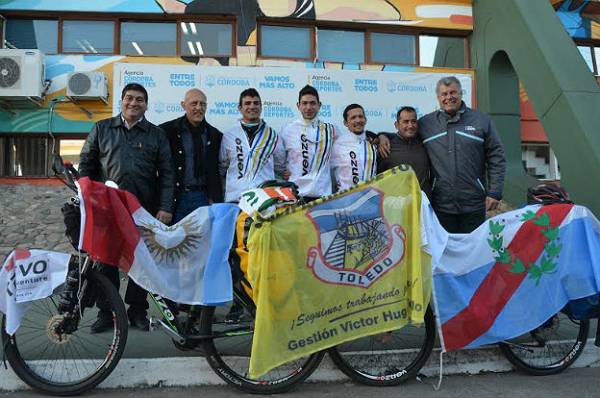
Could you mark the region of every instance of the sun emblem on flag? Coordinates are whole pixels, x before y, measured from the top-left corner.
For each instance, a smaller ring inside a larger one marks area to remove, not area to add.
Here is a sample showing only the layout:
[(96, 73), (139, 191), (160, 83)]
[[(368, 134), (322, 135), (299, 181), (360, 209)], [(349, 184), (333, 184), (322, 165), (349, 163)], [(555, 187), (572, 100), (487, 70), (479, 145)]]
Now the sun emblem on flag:
[(390, 226), (383, 215), (382, 206), (383, 193), (373, 188), (367, 188), (316, 206), (306, 213), (319, 233), (319, 245), (309, 249), (307, 255), (307, 265), (318, 279), (328, 283), (354, 286), (366, 288), (376, 281), (388, 271), (398, 265), (404, 257), (406, 237), (403, 228), (398, 225)]
[(142, 238), (152, 256), (158, 263), (174, 263), (188, 256), (197, 249), (202, 238), (201, 230), (201, 226), (199, 222), (190, 217), (175, 225), (171, 226), (165, 226), (161, 224), (154, 224), (146, 223), (139, 226)]

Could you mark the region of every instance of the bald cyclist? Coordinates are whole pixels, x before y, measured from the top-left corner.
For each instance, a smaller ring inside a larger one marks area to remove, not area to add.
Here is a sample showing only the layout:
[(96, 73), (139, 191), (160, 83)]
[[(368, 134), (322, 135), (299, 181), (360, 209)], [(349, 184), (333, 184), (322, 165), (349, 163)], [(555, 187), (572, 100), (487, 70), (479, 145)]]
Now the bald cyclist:
[(206, 121), (207, 99), (206, 95), (199, 89), (192, 89), (187, 91), (181, 105), (185, 112), (183, 116), (159, 125), (167, 134), (170, 144), (174, 165), (175, 177), (175, 210), (173, 223), (178, 222), (198, 207), (223, 201), (223, 191), (222, 184), (218, 171), (218, 159), (222, 137), (222, 133)]

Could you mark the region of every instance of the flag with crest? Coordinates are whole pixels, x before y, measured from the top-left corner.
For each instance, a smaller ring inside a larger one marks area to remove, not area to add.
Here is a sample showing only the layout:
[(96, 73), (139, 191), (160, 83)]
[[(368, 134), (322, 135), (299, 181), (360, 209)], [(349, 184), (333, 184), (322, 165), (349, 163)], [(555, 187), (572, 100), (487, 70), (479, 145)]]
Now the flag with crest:
[(235, 204), (217, 204), (198, 208), (176, 224), (169, 226), (162, 224), (142, 207), (135, 196), (128, 192), (110, 187), (83, 177), (78, 181), (82, 219), (82, 230), (80, 236), (80, 248), (88, 253), (94, 260), (118, 267), (143, 288), (179, 303), (214, 305), (232, 300), (232, 281), (228, 258), (234, 235), (236, 218), (239, 210)]
[(449, 351), (495, 343), (522, 335), (544, 324), (571, 300), (598, 294), (600, 290), (600, 223), (587, 208), (570, 204), (556, 204), (545, 206), (535, 205), (499, 215), (487, 221), (470, 234), (448, 234), (440, 228), (432, 228), (427, 231), (430, 242), (440, 243), (432, 258), (435, 307), (443, 350)]
[(420, 221), (419, 217), (421, 193), (413, 171), (396, 168), (350, 190), (304, 206), (286, 210), (267, 220), (256, 220), (250, 232), (249, 243), (249, 277), (253, 287), (257, 309), (250, 367), (250, 377), (256, 377), (279, 365), (349, 340), (400, 328), (408, 323), (421, 324), (430, 298), (429, 258), (421, 253)]

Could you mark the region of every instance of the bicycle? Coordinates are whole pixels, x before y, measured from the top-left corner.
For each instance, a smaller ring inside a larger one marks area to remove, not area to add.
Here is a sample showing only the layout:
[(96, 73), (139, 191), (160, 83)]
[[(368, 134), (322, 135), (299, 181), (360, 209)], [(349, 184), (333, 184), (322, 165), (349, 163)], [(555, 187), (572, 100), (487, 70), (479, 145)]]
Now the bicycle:
[[(415, 377), (428, 358), (433, 348), (435, 337), (435, 320), (432, 309), (428, 307), (422, 324), (409, 324), (400, 329), (356, 339), (328, 349), (328, 354), (336, 366), (351, 379), (359, 383), (372, 386), (388, 386), (397, 385)], [(298, 193), (296, 187), (292, 184), (279, 181), (266, 181), (260, 188), (285, 186), (291, 188), (300, 205), (306, 202)], [(255, 209), (262, 216), (261, 211), (273, 202), (266, 202), (266, 205), (256, 205)]]
[(564, 312), (559, 312), (552, 317), (542, 325), (523, 335), (499, 344), (501, 350), (505, 357), (519, 370), (532, 375), (539, 376), (553, 375), (562, 372), (574, 363), (584, 350), (589, 332), (589, 320), (577, 320)]
[[(60, 286), (46, 299), (34, 301), (22, 320), (21, 325), (15, 334), (11, 336), (5, 332), (6, 317), (2, 319), (1, 336), (5, 357), (18, 377), (31, 387), (46, 394), (63, 396), (80, 394), (97, 386), (113, 371), (123, 353), (128, 333), (128, 323), (124, 305), (117, 290), (105, 276), (101, 274), (92, 260), (83, 253), (80, 255), (72, 256), (66, 282)], [(98, 296), (103, 296), (113, 317), (113, 327), (109, 332), (92, 335), (90, 327), (97, 317), (97, 310), (93, 307)], [(71, 166), (63, 167), (61, 163), (54, 162), (53, 167), (57, 174), (62, 172), (67, 178), (66, 184), (76, 191), (72, 176), (77, 173)], [(78, 206), (78, 199), (74, 196), (68, 206)]]
[[(2, 330), (2, 340), (5, 348), (6, 358), (17, 375), (31, 387), (46, 394), (63, 396), (80, 394), (95, 387), (113, 371), (122, 355), (126, 341), (128, 320), (123, 302), (117, 290), (96, 268), (95, 264), (83, 253), (73, 265), (68, 274), (67, 281), (48, 298), (34, 302), (16, 334), (11, 337)], [(246, 392), (268, 394), (284, 392), (307, 378), (318, 366), (324, 354), (320, 352), (278, 367), (258, 379), (249, 379), (248, 374), (255, 310), (254, 303), (240, 285), (233, 285), (234, 300), (243, 309), (237, 320), (225, 320), (225, 315), (232, 305), (223, 307), (191, 306), (184, 319), (179, 319), (172, 310), (170, 303), (158, 294), (150, 293), (151, 300), (159, 310), (160, 318), (151, 318), (151, 327), (164, 329), (178, 349), (185, 350), (202, 349), (211, 368), (226, 382)], [(93, 308), (96, 298), (101, 295), (110, 303), (114, 324), (112, 333), (106, 332), (83, 338), (96, 317), (98, 311)], [(69, 163), (64, 166), (58, 155), (52, 165), (56, 173), (64, 175), (66, 185), (76, 192), (77, 171)], [(90, 351), (83, 343), (106, 349), (106, 355), (100, 359), (88, 358)], [(35, 332), (42, 341), (25, 354), (30, 338)], [(76, 347), (69, 349), (67, 343), (82, 343)], [(52, 353), (58, 353), (60, 358), (45, 358)], [(71, 239), (76, 247), (79, 237)], [(77, 199), (72, 199), (72, 206), (78, 205)], [(57, 367), (61, 376), (55, 375)], [(79, 268), (78, 262), (84, 263)]]
[[(391, 386), (401, 384), (416, 377), (431, 355), (435, 339), (435, 321), (431, 308), (428, 308), (423, 327), (408, 325), (401, 329), (383, 334), (370, 336), (343, 344), (329, 349), (329, 355), (340, 370), (354, 381), (361, 384), (373, 386)], [(517, 370), (531, 375), (542, 376), (560, 373), (571, 366), (583, 352), (589, 333), (589, 320), (575, 320), (564, 312), (559, 312), (542, 325), (525, 334), (498, 344), (502, 353)]]

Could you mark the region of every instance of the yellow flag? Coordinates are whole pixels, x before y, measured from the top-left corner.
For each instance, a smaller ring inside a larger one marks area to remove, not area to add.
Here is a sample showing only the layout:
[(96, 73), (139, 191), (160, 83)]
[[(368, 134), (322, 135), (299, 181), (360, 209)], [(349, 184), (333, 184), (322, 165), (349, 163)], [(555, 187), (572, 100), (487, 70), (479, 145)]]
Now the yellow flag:
[(255, 378), (282, 364), (341, 343), (369, 335), (398, 329), (409, 323), (422, 323), (431, 292), (431, 281), (428, 256), (421, 253), (419, 209), (421, 193), (414, 171), (395, 168), (377, 176), (372, 180), (347, 191), (299, 208), (290, 209), (267, 221), (257, 220), (252, 227), (248, 243), (250, 256), (249, 277), (254, 289), (253, 294), (257, 309), (250, 365), (250, 376)]

